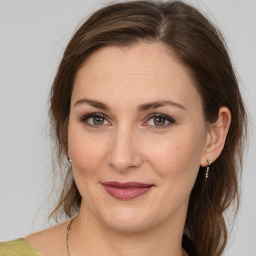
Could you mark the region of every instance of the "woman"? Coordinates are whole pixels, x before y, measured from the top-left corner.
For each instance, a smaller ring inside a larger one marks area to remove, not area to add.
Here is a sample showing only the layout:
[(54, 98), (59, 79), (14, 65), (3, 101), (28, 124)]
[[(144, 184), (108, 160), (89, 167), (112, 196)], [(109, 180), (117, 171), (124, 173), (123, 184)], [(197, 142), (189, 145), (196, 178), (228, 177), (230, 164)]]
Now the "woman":
[(69, 160), (66, 177), (58, 203), (51, 215), (57, 217), (63, 214), (72, 219), (51, 228), (11, 242), (1, 244), (0, 255), (12, 255), (16, 252), (28, 255), (114, 255), (142, 255), (174, 256), (189, 255), (212, 256), (221, 255), (227, 242), (227, 230), (223, 212), (234, 202), (238, 207), (238, 178), (242, 157), (243, 142), (245, 135), (246, 114), (232, 66), (220, 34), (207, 19), (194, 8), (179, 1), (161, 3), (137, 1), (110, 5), (94, 13), (77, 31), (66, 48), (52, 87), (50, 112), (58, 150), (58, 159), (63, 168)]

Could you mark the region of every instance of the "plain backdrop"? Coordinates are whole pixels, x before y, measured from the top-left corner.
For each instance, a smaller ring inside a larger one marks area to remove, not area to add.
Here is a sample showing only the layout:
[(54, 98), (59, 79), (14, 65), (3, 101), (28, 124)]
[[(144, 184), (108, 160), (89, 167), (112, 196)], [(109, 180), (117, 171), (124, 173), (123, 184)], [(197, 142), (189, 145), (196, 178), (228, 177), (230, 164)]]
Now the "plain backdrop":
[[(109, 1), (95, 0), (0, 0), (0, 240), (3, 241), (17, 238), (47, 227), (53, 223), (48, 223), (47, 218), (51, 204), (47, 198), (51, 187), (50, 177), (51, 169), (51, 151), (47, 117), (48, 103), (48, 93), (65, 46), (78, 26), (91, 12), (110, 2)], [(240, 84), (249, 113), (250, 124), (249, 145), (245, 160), (242, 182), (242, 205), (226, 251), (225, 256), (256, 256), (256, 176), (255, 167), (256, 137), (255, 133), (256, 107), (256, 88), (255, 84), (256, 66), (256, 0), (208, 0), (202, 1), (188, 0), (193, 4), (205, 12), (219, 27), (225, 36), (232, 60), (238, 75)]]

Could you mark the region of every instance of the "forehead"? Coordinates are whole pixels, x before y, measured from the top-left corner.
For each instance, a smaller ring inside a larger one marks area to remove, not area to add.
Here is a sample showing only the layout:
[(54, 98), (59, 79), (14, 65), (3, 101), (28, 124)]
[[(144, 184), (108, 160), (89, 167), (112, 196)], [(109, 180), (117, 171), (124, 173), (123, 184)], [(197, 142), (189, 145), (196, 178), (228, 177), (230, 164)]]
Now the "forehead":
[(77, 73), (75, 78), (73, 96), (76, 98), (84, 96), (93, 98), (97, 95), (98, 99), (103, 101), (109, 98), (120, 99), (120, 101), (146, 100), (149, 101), (159, 98), (169, 100), (179, 100), (183, 102), (188, 101), (187, 104), (193, 103), (194, 100), (202, 102), (187, 68), (179, 61), (174, 51), (169, 50), (163, 45), (159, 43), (142, 43), (127, 47), (108, 46), (101, 48), (88, 57), (81, 66)]
[(102, 74), (105, 73), (106, 75), (114, 72), (118, 74), (131, 74), (142, 73), (144, 72), (153, 74), (156, 67), (159, 73), (159, 68), (173, 69), (181, 71), (184, 75), (189, 72), (186, 72), (186, 67), (181, 64), (176, 55), (174, 51), (168, 49), (161, 43), (151, 43), (141, 42), (131, 46), (106, 46), (99, 49), (92, 53), (83, 63), (80, 68), (78, 72), (82, 69), (82, 70), (93, 71), (94, 69), (101, 68), (101, 70), (97, 70)]

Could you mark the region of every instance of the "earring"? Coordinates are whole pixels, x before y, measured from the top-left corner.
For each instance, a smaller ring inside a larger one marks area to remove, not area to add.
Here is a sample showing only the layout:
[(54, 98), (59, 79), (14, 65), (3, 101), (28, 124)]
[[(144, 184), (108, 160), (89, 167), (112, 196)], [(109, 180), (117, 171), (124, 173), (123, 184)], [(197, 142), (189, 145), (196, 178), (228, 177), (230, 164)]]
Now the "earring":
[(205, 178), (207, 179), (209, 176), (209, 171), (211, 163), (211, 162), (212, 161), (208, 160), (207, 159), (208, 165), (206, 169)]
[(71, 164), (72, 162), (72, 161), (68, 156), (68, 160)]

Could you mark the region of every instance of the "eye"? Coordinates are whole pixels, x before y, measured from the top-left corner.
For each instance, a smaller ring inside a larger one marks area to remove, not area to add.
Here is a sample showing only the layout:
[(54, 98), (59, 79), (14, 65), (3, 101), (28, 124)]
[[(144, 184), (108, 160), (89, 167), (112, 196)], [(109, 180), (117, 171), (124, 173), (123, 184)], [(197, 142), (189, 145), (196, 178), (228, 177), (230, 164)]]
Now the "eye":
[(152, 126), (156, 128), (163, 128), (167, 127), (171, 124), (175, 122), (174, 119), (166, 115), (162, 114), (151, 114), (148, 118), (146, 122), (142, 124), (144, 125), (142, 126)]
[(93, 113), (85, 115), (81, 118), (80, 119), (81, 122), (86, 122), (87, 125), (94, 126), (99, 126), (110, 125), (110, 123), (103, 114), (97, 113)]

